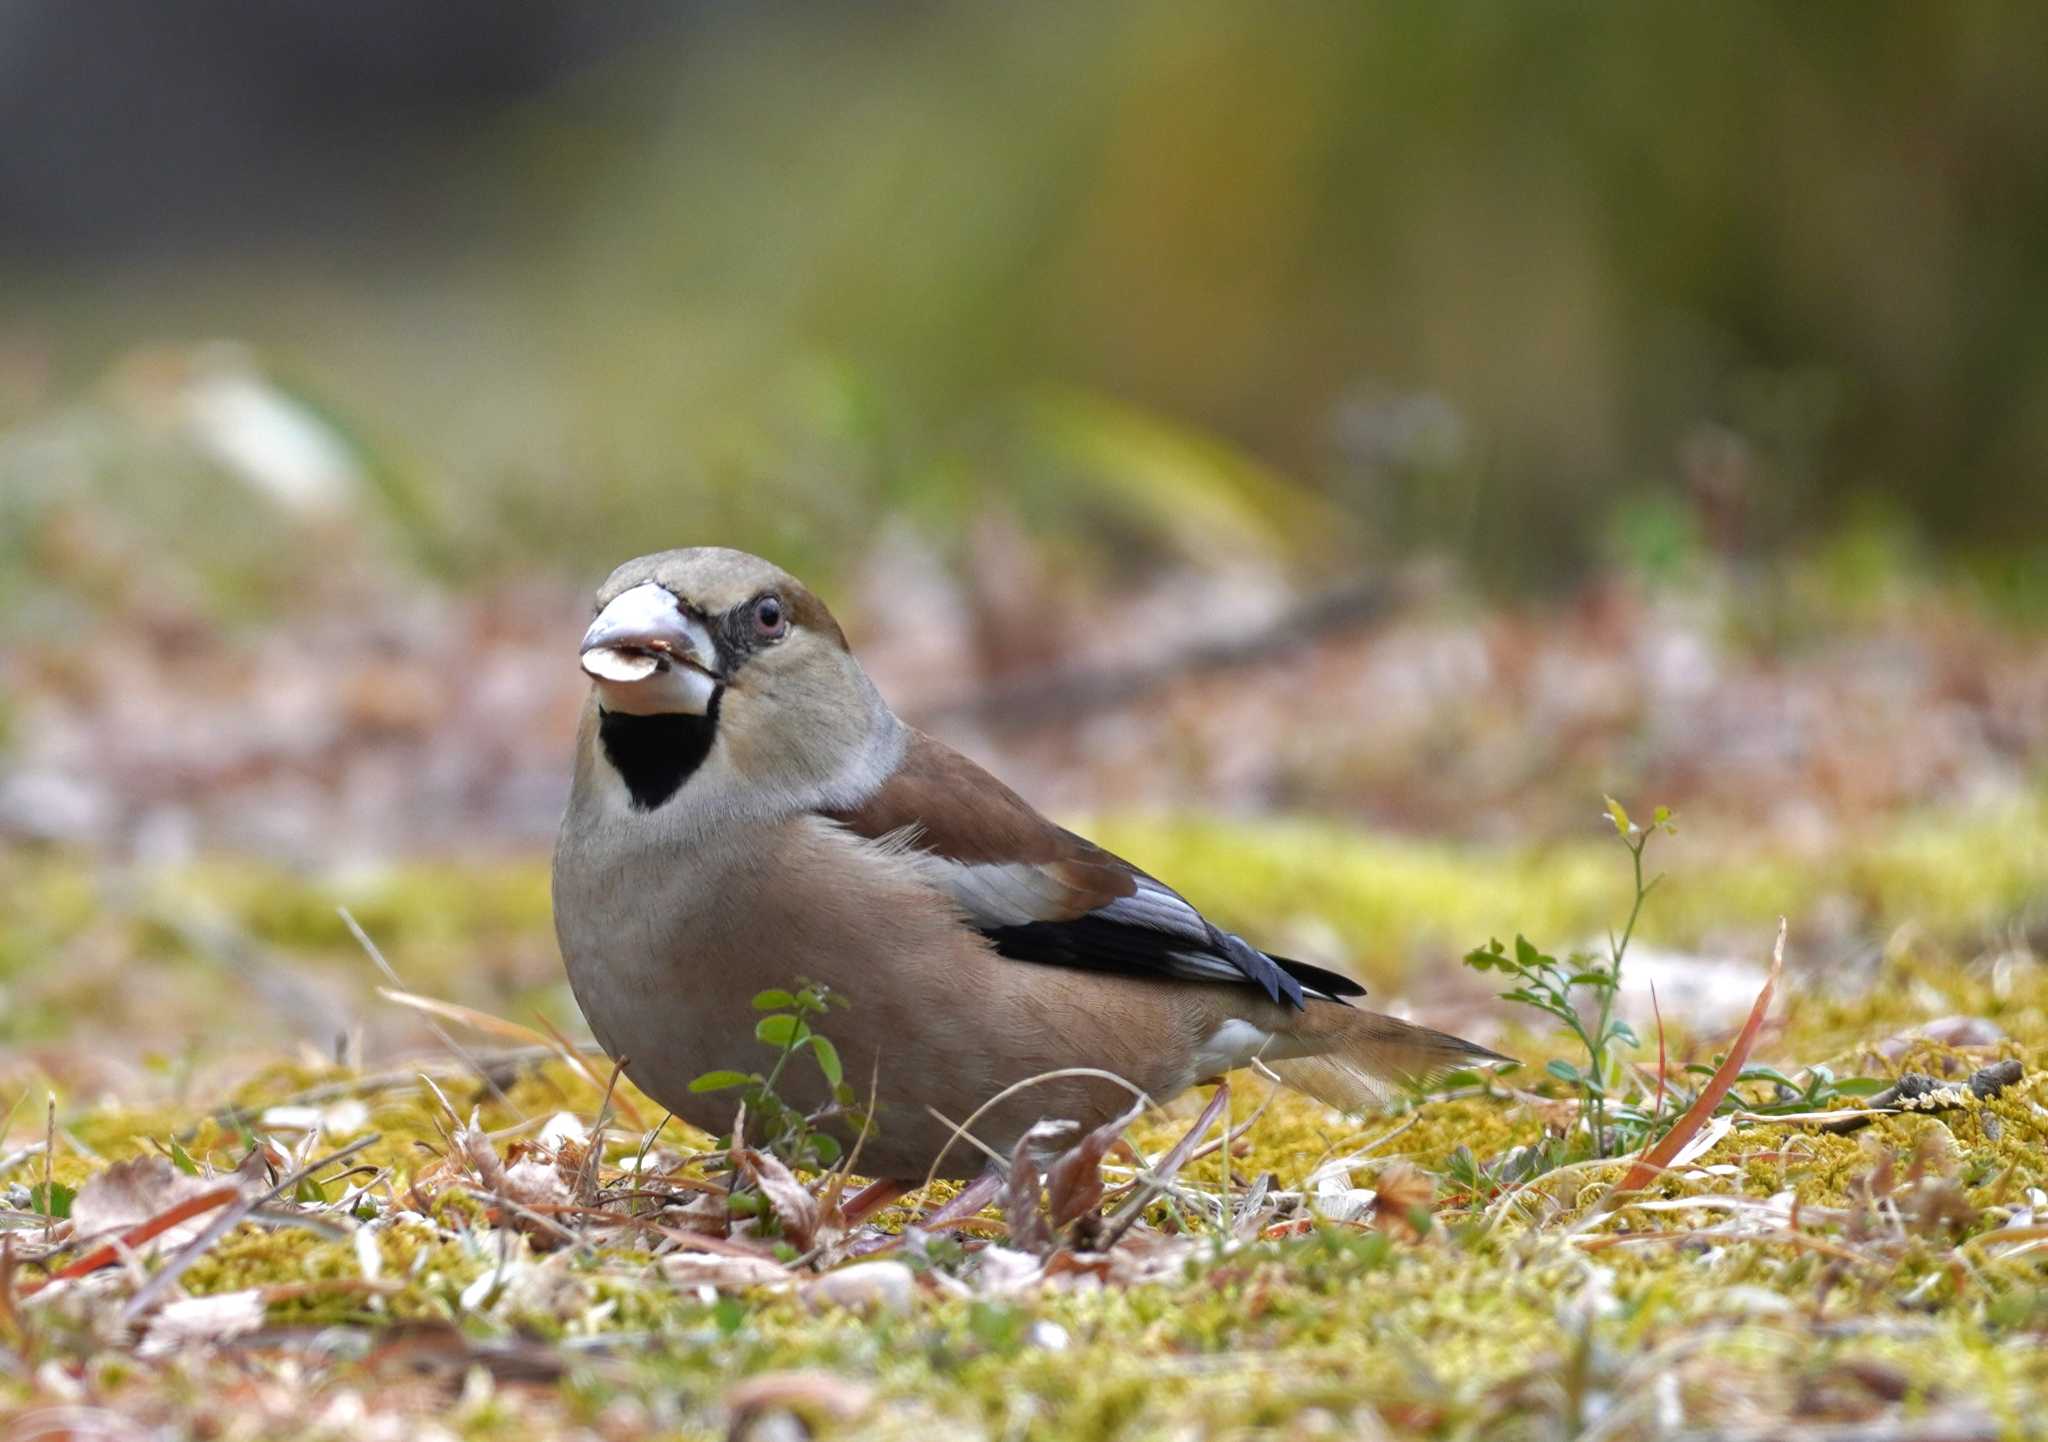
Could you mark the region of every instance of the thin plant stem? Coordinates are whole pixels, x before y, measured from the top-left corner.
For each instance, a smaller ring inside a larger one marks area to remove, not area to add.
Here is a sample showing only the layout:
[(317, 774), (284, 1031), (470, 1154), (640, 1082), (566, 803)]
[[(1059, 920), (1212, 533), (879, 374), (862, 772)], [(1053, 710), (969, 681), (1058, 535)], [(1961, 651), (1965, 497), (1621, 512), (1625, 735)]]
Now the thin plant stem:
[(1618, 940), (1610, 937), (1611, 967), (1607, 983), (1600, 988), (1601, 1002), (1599, 1022), (1593, 1039), (1588, 1045), (1593, 1071), (1587, 1088), (1596, 1155), (1605, 1156), (1608, 1149), (1605, 1097), (1608, 1046), (1614, 1006), (1620, 992), (1623, 961), (1650, 890), (1656, 883), (1654, 878), (1646, 888), (1643, 878), (1643, 856), (1653, 830), (1644, 830), (1633, 842), (1624, 838), (1624, 844), (1631, 853), (1634, 897), (1628, 919)]

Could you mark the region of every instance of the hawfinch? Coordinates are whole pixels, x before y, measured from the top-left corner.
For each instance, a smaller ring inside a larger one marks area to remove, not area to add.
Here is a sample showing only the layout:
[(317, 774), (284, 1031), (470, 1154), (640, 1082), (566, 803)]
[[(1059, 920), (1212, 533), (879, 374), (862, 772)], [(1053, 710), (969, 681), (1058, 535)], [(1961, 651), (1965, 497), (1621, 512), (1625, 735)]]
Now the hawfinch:
[[(1047, 819), (980, 766), (894, 716), (821, 600), (775, 565), (737, 550), (698, 547), (645, 556), (619, 567), (599, 590), (580, 660), (592, 683), (552, 873), (556, 929), (573, 991), (598, 1040), (647, 1094), (686, 1120), (715, 1133), (732, 1123), (732, 1097), (690, 1090), (702, 1073), (762, 1065), (751, 1000), (760, 990), (820, 982), (850, 1004), (823, 1022), (863, 1103), (876, 1097), (858, 1169), (878, 1178), (920, 1182), (943, 1152), (939, 1176), (968, 1176), (981, 1165), (970, 1145), (948, 1145), (955, 1128), (1009, 1086), (1077, 1067), (1115, 1073), (1158, 1102), (1260, 1059), (1291, 1086), (1346, 1110), (1378, 1100), (1387, 1082), (1499, 1057), (1473, 1043), (1352, 1006), (1362, 987), (1335, 972), (1268, 954), (1214, 925), (1171, 887)], [(1058, 1117), (1093, 1127), (1130, 1109), (1130, 1091), (1100, 1077), (1067, 1075), (1024, 1087), (974, 1119), (971, 1134), (1003, 1157), (1035, 1122)], [(809, 1108), (827, 1100), (817, 1073), (792, 1067), (782, 1085), (785, 1101)]]

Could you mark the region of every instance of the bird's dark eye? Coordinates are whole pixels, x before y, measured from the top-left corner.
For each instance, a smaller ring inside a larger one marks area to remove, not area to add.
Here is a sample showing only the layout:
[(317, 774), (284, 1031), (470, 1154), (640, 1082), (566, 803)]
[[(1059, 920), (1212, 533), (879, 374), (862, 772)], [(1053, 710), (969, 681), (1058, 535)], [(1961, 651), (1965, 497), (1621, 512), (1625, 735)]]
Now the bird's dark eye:
[(782, 602), (775, 596), (764, 596), (753, 604), (753, 625), (757, 637), (766, 640), (778, 639), (787, 632), (787, 618)]

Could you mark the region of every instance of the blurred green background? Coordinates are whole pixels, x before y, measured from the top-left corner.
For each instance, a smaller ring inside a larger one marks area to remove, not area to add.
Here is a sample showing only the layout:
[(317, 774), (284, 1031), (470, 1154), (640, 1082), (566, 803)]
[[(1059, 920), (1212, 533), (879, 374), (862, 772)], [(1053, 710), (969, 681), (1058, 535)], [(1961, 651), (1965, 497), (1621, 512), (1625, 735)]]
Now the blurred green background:
[(1249, 933), (1426, 1000), (1487, 935), (1593, 936), (1618, 881), (1601, 795), (1683, 812), (1667, 864), (1698, 887), (1658, 905), (1644, 938), (1706, 956), (1754, 957), (1781, 912), (1816, 972), (1852, 979), (1913, 923), (1968, 956), (2048, 949), (2048, 10), (1996, 5), (926, 4), (193, 0), (175, 7), (0, 4), (0, 1036), (201, 1034), (228, 978), (324, 1044), (340, 1005), (290, 981), (360, 988), (362, 960), (332, 911), (344, 899), (425, 979), (483, 1007), (537, 994), (571, 1020), (547, 921), (546, 868), (587, 683), (573, 660), (591, 585), (625, 557), (713, 541), (765, 552), (826, 595), (893, 706)]
[(288, 572), (266, 517), (204, 488), (223, 451), (177, 422), (207, 377), (254, 378), (338, 436), (356, 504), (412, 566), (465, 583), (542, 569), (586, 580), (629, 552), (710, 537), (769, 552), (828, 584), (888, 525), (907, 521), (956, 566), (968, 521), (992, 507), (1082, 575), (1252, 558), (1318, 579), (1438, 552), (1483, 588), (1558, 588), (1617, 558), (1654, 568), (1876, 537), (1880, 565), (1918, 554), (2037, 614), (2048, 512), (2048, 11), (1994, 5), (1169, 5), (580, 7), (200, 5), (172, 12), (15, 6), (1, 183), (0, 599), (31, 606), (78, 551), (58, 519), (83, 491), (118, 500), (96, 532), (179, 546), (237, 601)]

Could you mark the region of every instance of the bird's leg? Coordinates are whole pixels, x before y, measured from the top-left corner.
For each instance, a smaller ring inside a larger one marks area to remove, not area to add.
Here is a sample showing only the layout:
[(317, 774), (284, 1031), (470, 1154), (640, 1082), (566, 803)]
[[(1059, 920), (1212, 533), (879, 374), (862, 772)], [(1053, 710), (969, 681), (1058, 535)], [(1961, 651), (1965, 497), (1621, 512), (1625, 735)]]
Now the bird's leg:
[(913, 1184), (896, 1180), (882, 1179), (870, 1183), (841, 1204), (841, 1211), (846, 1225), (850, 1227), (858, 1225), (911, 1190)]
[(974, 1216), (993, 1200), (1004, 1184), (1004, 1174), (992, 1163), (949, 1201), (923, 1219), (919, 1225), (927, 1230)]

